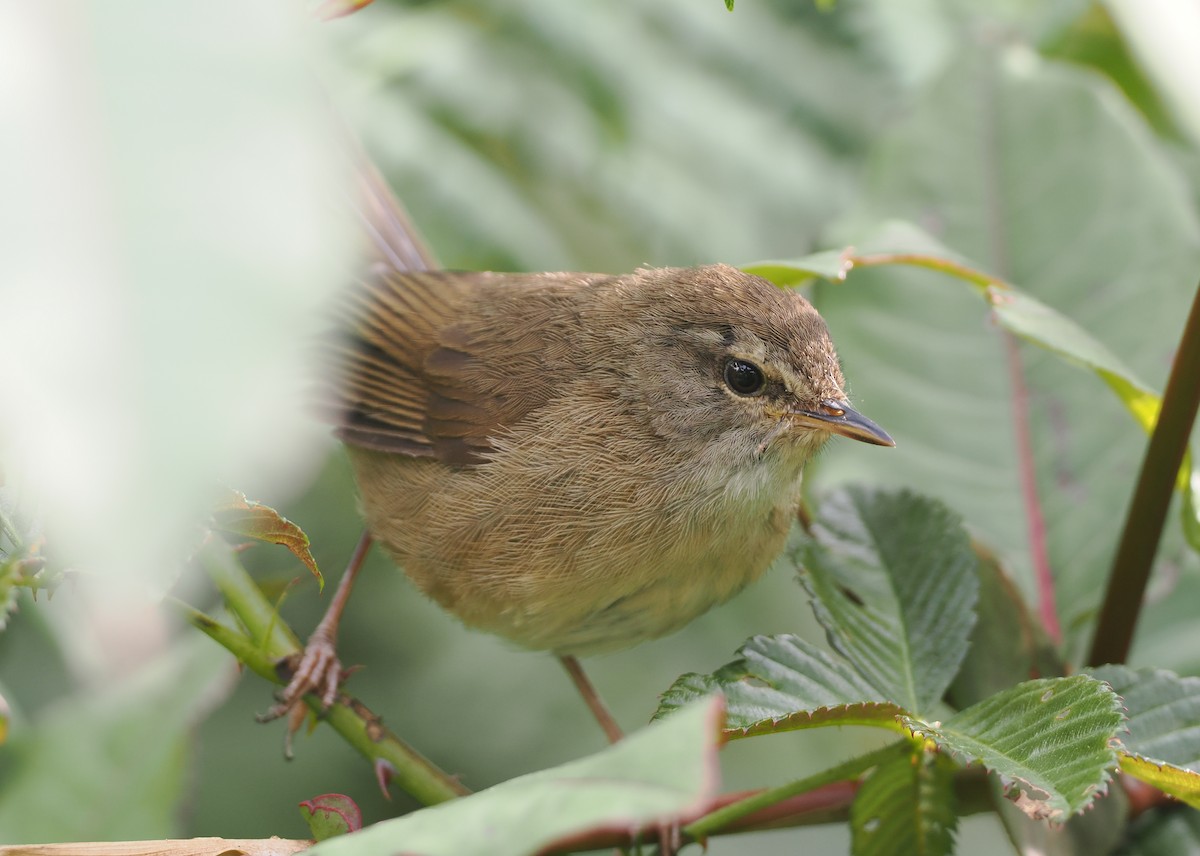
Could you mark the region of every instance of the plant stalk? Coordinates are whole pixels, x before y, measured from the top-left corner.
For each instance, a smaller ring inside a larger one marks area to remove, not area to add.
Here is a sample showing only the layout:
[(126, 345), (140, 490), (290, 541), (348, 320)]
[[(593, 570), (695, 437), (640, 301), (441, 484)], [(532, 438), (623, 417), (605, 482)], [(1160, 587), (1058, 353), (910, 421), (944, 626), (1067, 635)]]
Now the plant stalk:
[(849, 760), (837, 766), (809, 777), (755, 793), (744, 799), (722, 807), (683, 827), (683, 833), (692, 839), (702, 841), (711, 834), (741, 819), (798, 795), (809, 793), (835, 783), (857, 780), (863, 773), (897, 754), (899, 743), (892, 743), (880, 749)]
[[(210, 537), (196, 558), (214, 580), (230, 608), (248, 632), (235, 629), (185, 604), (179, 603), (188, 621), (235, 655), (239, 661), (268, 681), (278, 684), (285, 683), (276, 668), (278, 661), (299, 650), (299, 644), (293, 632), (286, 625), (238, 560), (234, 549), (216, 537)], [(315, 696), (307, 695), (304, 701), (316, 715), (325, 721), (354, 748), (376, 765), (377, 773), (382, 767), (391, 781), (426, 806), (471, 793), (468, 789), (385, 728), (377, 717), (359, 701), (343, 696), (326, 711)]]
[(1093, 665), (1125, 662), (1128, 657), (1156, 552), (1159, 544), (1179, 470), (1188, 448), (1188, 442), (1200, 402), (1200, 291), (1198, 287), (1177, 351), (1154, 430), (1150, 437), (1116, 552), (1087, 662)]

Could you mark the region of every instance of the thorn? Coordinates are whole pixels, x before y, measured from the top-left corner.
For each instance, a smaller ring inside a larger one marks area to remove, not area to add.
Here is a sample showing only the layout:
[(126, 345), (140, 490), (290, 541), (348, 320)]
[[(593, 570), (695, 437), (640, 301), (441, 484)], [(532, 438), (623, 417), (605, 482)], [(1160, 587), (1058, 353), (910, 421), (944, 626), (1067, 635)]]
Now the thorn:
[(377, 782), (384, 798), (390, 801), (391, 800), (389, 789), (390, 783), (395, 773), (395, 768), (390, 762), (381, 758), (374, 761), (374, 770)]
[(294, 758), (293, 745), (293, 737), (300, 729), (303, 725), (307, 714), (307, 707), (301, 703), (297, 703), (288, 713), (287, 720), (287, 729), (285, 737), (285, 758), (290, 761)]

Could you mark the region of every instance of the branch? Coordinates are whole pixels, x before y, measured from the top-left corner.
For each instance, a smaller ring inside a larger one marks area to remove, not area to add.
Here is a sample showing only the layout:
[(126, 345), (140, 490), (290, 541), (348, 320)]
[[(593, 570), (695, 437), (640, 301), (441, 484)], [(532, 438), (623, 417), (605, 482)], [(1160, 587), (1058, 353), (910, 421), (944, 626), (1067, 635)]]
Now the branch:
[[(228, 650), (250, 669), (272, 683), (284, 684), (276, 668), (278, 662), (300, 649), (297, 639), (237, 559), (234, 549), (217, 537), (210, 537), (195, 557), (215, 582), (246, 631), (231, 627), (183, 603), (178, 605), (190, 622)], [(423, 804), (431, 805), (471, 793), (460, 782), (437, 767), (385, 728), (377, 716), (358, 700), (343, 695), (326, 711), (322, 711), (320, 701), (311, 695), (304, 697), (310, 709), (326, 722), (354, 748), (375, 764), (377, 771), (382, 766), (392, 781)]]

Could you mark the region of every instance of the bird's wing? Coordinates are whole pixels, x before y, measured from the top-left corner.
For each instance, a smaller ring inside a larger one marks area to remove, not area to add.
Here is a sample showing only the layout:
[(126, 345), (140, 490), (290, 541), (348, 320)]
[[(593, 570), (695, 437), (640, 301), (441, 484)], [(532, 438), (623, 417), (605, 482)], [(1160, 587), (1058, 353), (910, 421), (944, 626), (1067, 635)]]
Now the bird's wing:
[(377, 264), (374, 274), (358, 282), (348, 296), (342, 325), (326, 352), (334, 368), (326, 398), (338, 437), (350, 444), (455, 464), (476, 464), (491, 450), (491, 437), (542, 406), (560, 389), (565, 367), (571, 362), (575, 325), (574, 294), (604, 277), (586, 274), (398, 273)]

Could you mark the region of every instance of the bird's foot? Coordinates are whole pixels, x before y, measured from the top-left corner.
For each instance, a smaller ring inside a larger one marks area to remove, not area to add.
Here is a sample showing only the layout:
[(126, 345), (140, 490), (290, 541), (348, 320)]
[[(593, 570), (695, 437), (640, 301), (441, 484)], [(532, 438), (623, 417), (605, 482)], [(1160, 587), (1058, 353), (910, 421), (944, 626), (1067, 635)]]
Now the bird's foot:
[(309, 639), (303, 650), (294, 653), (276, 663), (277, 671), (289, 682), (276, 695), (276, 704), (257, 718), (261, 723), (288, 716), (288, 727), (286, 753), (291, 757), (291, 738), (303, 724), (307, 710), (304, 701), (305, 695), (312, 694), (320, 700), (322, 710), (328, 710), (338, 698), (339, 690), (348, 673), (342, 668), (332, 637), (319, 629)]

